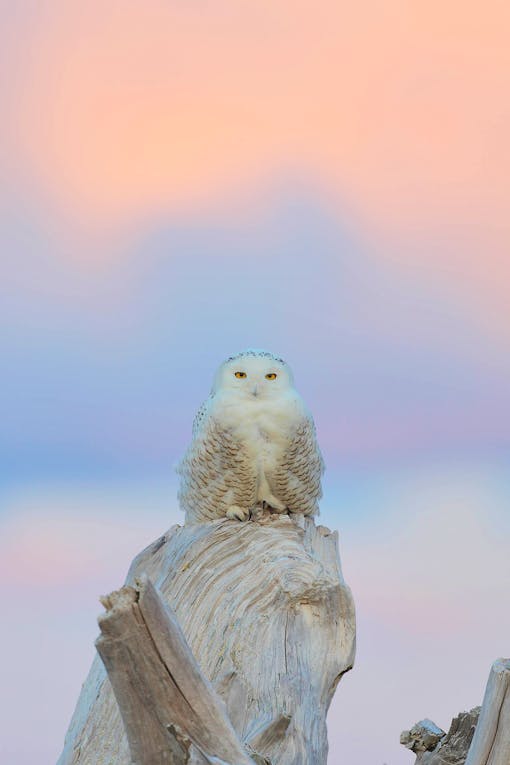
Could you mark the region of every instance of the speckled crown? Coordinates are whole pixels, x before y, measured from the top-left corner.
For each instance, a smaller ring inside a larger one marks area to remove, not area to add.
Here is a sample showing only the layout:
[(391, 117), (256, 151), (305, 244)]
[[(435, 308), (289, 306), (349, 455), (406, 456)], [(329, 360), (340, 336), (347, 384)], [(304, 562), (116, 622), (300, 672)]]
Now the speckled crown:
[(267, 358), (285, 365), (286, 363), (283, 359), (268, 351), (260, 349), (247, 349), (231, 356), (226, 359), (223, 363), (226, 363), (249, 356), (263, 358)]

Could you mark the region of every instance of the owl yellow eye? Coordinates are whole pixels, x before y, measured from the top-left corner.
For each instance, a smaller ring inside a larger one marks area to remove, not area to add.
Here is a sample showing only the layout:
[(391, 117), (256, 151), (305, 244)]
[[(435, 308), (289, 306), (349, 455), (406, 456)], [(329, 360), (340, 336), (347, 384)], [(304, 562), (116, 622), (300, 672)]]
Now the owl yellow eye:
[(277, 374), (275, 373), (269, 373), (265, 375), (266, 379), (270, 380), (274, 380), (277, 378)]
[(239, 379), (248, 377), (247, 376), (245, 372), (236, 371), (238, 372), (235, 372), (235, 377)]

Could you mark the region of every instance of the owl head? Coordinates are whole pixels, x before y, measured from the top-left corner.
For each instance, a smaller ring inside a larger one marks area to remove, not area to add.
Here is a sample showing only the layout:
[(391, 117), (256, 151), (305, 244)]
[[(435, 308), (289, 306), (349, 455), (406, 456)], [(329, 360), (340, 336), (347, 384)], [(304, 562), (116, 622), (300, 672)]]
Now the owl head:
[(284, 360), (267, 351), (256, 349), (247, 349), (225, 360), (221, 365), (216, 373), (211, 393), (214, 395), (220, 391), (236, 392), (241, 397), (260, 399), (278, 396), (293, 388), (293, 377), (291, 369)]

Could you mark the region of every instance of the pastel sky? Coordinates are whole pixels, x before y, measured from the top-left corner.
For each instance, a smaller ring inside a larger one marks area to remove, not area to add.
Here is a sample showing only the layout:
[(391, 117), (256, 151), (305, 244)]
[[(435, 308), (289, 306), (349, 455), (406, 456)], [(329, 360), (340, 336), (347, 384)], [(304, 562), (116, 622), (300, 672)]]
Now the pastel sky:
[[(397, 744), (400, 730), (427, 715), (444, 727), (460, 709), (480, 703), (491, 660), (509, 653), (510, 621), (501, 605), (510, 585), (509, 545), (510, 351), (510, 88), (509, 5), (499, 0), (472, 2), (272, 2), (100, 2), (0, 0), (0, 356), (3, 365), (0, 404), (0, 567), (10, 584), (4, 610), (20, 631), (1, 634), (11, 661), (1, 669), (1, 762), (54, 764), (93, 651), (98, 595), (119, 585), (135, 552), (179, 519), (173, 466), (186, 445), (194, 412), (208, 392), (215, 367), (225, 356), (246, 346), (267, 347), (287, 358), (315, 419), (327, 463), (322, 521), (340, 530), (344, 570), (358, 604), (359, 664), (341, 685), (331, 711), (331, 765), (409, 765), (413, 758)], [(36, 674), (20, 679), (15, 667), (37, 642)], [(20, 735), (30, 717), (35, 739)]]

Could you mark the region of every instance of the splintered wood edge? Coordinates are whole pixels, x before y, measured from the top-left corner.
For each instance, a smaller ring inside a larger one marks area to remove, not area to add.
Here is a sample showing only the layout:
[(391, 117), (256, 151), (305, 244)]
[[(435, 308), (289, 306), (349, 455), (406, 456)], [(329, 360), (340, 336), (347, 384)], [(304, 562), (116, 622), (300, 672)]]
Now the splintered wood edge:
[(109, 614), (129, 607), (138, 602), (144, 589), (151, 584), (147, 574), (143, 573), (138, 577), (136, 577), (134, 586), (130, 585), (125, 585), (118, 590), (113, 591), (106, 595), (100, 596), (99, 600), (104, 607), (107, 613), (102, 615), (102, 619)]
[(504, 673), (508, 672), (510, 678), (510, 659), (504, 658), (500, 658), (495, 660), (492, 666), (493, 671), (497, 673)]
[(128, 585), (118, 590), (112, 592), (99, 598), (107, 613), (100, 615), (99, 620), (103, 619), (114, 612), (119, 611), (131, 606), (139, 600), (139, 589)]

